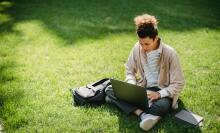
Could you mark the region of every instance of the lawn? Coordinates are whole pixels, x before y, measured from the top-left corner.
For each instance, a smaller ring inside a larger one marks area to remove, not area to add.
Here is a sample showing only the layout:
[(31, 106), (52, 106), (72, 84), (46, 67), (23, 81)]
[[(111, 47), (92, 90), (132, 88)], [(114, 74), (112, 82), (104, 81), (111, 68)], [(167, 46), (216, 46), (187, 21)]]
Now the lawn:
[(174, 112), (168, 115), (153, 128), (150, 132), (170, 133), (191, 132), (203, 132), (220, 133), (220, 127), (220, 42), (220, 3), (216, 0), (209, 1), (205, 0), (186, 0), (182, 1), (168, 0), (107, 0), (20, 0), (4, 1), (0, 0), (0, 120), (4, 127), (6, 132), (77, 132), (142, 132), (139, 128), (139, 121), (137, 117), (133, 116), (127, 116), (121, 112), (114, 106), (107, 104), (97, 108), (89, 107), (77, 107), (72, 105), (72, 97), (69, 89), (87, 84), (102, 78), (109, 77), (113, 77), (122, 80), (125, 78), (125, 71), (124, 66), (131, 49), (137, 41), (133, 19), (137, 14), (148, 13), (156, 16), (159, 20), (159, 35), (164, 42), (175, 48), (179, 55), (186, 80), (186, 84), (180, 98), (182, 102), (180, 108), (186, 108), (204, 117), (204, 122), (203, 127), (199, 128), (186, 127), (177, 123), (174, 119)]

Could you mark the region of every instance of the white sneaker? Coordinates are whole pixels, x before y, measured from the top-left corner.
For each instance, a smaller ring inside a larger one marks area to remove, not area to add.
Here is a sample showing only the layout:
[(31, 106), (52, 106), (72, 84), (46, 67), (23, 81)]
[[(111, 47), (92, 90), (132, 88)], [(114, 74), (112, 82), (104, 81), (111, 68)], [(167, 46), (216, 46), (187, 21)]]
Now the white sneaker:
[(140, 128), (146, 131), (150, 130), (161, 118), (160, 116), (150, 115), (152, 114), (146, 114), (142, 120), (141, 121), (139, 125), (140, 125)]

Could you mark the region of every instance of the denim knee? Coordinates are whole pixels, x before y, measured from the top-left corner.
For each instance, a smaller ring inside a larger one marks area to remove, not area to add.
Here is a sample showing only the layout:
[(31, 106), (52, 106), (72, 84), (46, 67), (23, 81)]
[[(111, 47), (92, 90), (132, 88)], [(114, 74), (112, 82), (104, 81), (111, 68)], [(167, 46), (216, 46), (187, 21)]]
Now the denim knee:
[(162, 98), (154, 102), (153, 103), (149, 109), (148, 113), (159, 116), (162, 116), (166, 114), (169, 110), (171, 106), (172, 100), (169, 98)]

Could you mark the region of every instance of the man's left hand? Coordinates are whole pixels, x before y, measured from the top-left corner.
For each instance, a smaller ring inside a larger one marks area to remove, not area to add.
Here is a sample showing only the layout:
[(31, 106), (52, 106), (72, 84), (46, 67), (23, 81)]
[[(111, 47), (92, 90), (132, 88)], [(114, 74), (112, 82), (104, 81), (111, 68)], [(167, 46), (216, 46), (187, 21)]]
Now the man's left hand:
[(156, 100), (160, 98), (160, 93), (158, 92), (152, 92), (148, 94), (147, 95), (148, 99), (151, 101), (152, 101)]

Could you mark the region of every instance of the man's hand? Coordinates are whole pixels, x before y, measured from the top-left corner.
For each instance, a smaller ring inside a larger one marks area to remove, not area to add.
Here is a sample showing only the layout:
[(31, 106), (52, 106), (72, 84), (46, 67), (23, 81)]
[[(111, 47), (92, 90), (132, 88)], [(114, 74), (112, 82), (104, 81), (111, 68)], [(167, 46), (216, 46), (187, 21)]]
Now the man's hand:
[(148, 100), (149, 99), (151, 101), (152, 101), (156, 100), (160, 98), (160, 93), (159, 92), (155, 92), (151, 91), (153, 92), (147, 93)]

